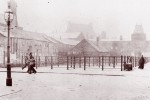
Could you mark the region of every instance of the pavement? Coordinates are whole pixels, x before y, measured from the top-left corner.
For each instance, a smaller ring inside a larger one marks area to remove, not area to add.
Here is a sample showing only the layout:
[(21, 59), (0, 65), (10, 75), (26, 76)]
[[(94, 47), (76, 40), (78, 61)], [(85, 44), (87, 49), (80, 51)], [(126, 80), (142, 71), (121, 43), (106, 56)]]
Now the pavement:
[(149, 67), (143, 70), (138, 70), (140, 69), (136, 68), (135, 67), (133, 71), (120, 71), (120, 69), (106, 69), (103, 71), (99, 68), (87, 68), (86, 71), (82, 68), (79, 68), (75, 69), (71, 68), (68, 70), (64, 67), (58, 68), (60, 67), (55, 67), (52, 69), (49, 67), (40, 67), (36, 69), (38, 73), (34, 74), (30, 74), (26, 73), (27, 68), (23, 70), (20, 68), (15, 67), (17, 68), (12, 68), (12, 86), (6, 86), (6, 69), (4, 68), (0, 68), (0, 100), (150, 100), (150, 95), (149, 97), (150, 89), (150, 77), (149, 73), (150, 69)]

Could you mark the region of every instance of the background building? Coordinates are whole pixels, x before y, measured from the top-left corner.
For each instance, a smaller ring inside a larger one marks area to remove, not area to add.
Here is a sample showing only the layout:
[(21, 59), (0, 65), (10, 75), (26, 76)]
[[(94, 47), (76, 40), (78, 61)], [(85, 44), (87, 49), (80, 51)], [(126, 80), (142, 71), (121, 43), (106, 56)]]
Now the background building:
[(81, 40), (85, 38), (88, 39), (95, 39), (96, 38), (95, 33), (93, 27), (91, 23), (86, 25), (87, 24), (78, 24), (70, 22), (68, 22), (68, 24), (67, 28), (66, 33), (70, 34), (79, 33), (77, 37), (76, 38), (77, 40)]
[(131, 40), (134, 41), (146, 41), (146, 34), (144, 33), (143, 26), (141, 25), (136, 25), (133, 33), (131, 36)]
[[(11, 58), (10, 58), (12, 63), (15, 62), (21, 62), (23, 56), (24, 57), (27, 53), (32, 52), (34, 56), (56, 56), (58, 55), (58, 51), (57, 46), (56, 47), (57, 42), (56, 40), (44, 34), (35, 32), (31, 32), (29, 31), (23, 30), (23, 28), (18, 25), (17, 16), (17, 5), (15, 1), (14, 0), (10, 0), (10, 2), (8, 2), (8, 7), (9, 5), (12, 11), (13, 11), (14, 17), (14, 18), (11, 24), (10, 35), (10, 52)], [(4, 15), (0, 15), (0, 58), (1, 62), (0, 63), (5, 63), (6, 56), (7, 50), (7, 34), (8, 34), (7, 30), (7, 26), (5, 21), (4, 20)]]
[(106, 55), (104, 56), (109, 55), (109, 52), (104, 48), (100, 46), (97, 46), (90, 41), (86, 39), (83, 39), (83, 40), (71, 49), (68, 53), (68, 55), (77, 56), (103, 56)]

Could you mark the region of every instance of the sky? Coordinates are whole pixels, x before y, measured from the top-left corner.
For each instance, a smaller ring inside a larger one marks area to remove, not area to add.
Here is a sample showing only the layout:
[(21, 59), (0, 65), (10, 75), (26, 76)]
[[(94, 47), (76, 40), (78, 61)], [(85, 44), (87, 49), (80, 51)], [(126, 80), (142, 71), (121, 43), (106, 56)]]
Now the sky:
[[(70, 21), (76, 23), (87, 24), (92, 23), (95, 31), (98, 34), (104, 31), (108, 34), (113, 37), (117, 37), (121, 35), (126, 38), (130, 38), (130, 37), (134, 30), (135, 25), (138, 24), (143, 25), (144, 31), (147, 35), (147, 39), (150, 39), (150, 0), (15, 0), (17, 3), (17, 14), (19, 26), (21, 26), (26, 30), (45, 33), (51, 35), (52, 35), (56, 32), (61, 33), (65, 32), (67, 26), (67, 22)], [(7, 7), (7, 0), (0, 0), (0, 14), (3, 14)]]

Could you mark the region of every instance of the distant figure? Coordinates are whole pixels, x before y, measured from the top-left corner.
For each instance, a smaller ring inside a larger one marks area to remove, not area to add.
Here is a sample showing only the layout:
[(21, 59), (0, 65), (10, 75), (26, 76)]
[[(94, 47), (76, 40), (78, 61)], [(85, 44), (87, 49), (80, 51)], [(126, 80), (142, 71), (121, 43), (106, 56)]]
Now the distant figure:
[(29, 56), (29, 68), (28, 72), (29, 74), (33, 73), (31, 72), (36, 73), (36, 70), (34, 69), (35, 65), (35, 60), (33, 56), (32, 57), (32, 53), (30, 53)]
[(143, 54), (139, 61), (139, 69), (144, 69), (145, 60), (143, 56)]

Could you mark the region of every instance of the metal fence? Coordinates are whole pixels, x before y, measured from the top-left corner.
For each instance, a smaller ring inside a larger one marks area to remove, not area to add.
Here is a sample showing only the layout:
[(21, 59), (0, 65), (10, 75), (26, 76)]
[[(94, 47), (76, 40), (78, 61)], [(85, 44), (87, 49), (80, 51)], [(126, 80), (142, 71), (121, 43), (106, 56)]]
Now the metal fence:
[[(120, 69), (121, 71), (124, 70), (124, 63), (131, 63), (133, 67), (138, 66), (139, 59), (140, 59), (139, 57), (129, 56), (65, 56), (61, 57), (57, 56), (37, 56), (35, 57), (36, 63), (36, 68), (44, 66), (50, 67), (51, 69), (56, 68), (66, 68), (68, 70), (72, 68), (73, 69), (79, 68), (83, 68), (85, 71), (88, 68), (101, 68), (102, 70), (107, 69)], [(12, 62), (11, 66), (14, 67), (20, 67), (24, 65), (25, 63), (25, 57), (23, 56), (17, 60), (13, 62)], [(148, 57), (145, 57), (146, 62), (150, 61)], [(3, 66), (7, 65), (4, 62)]]

